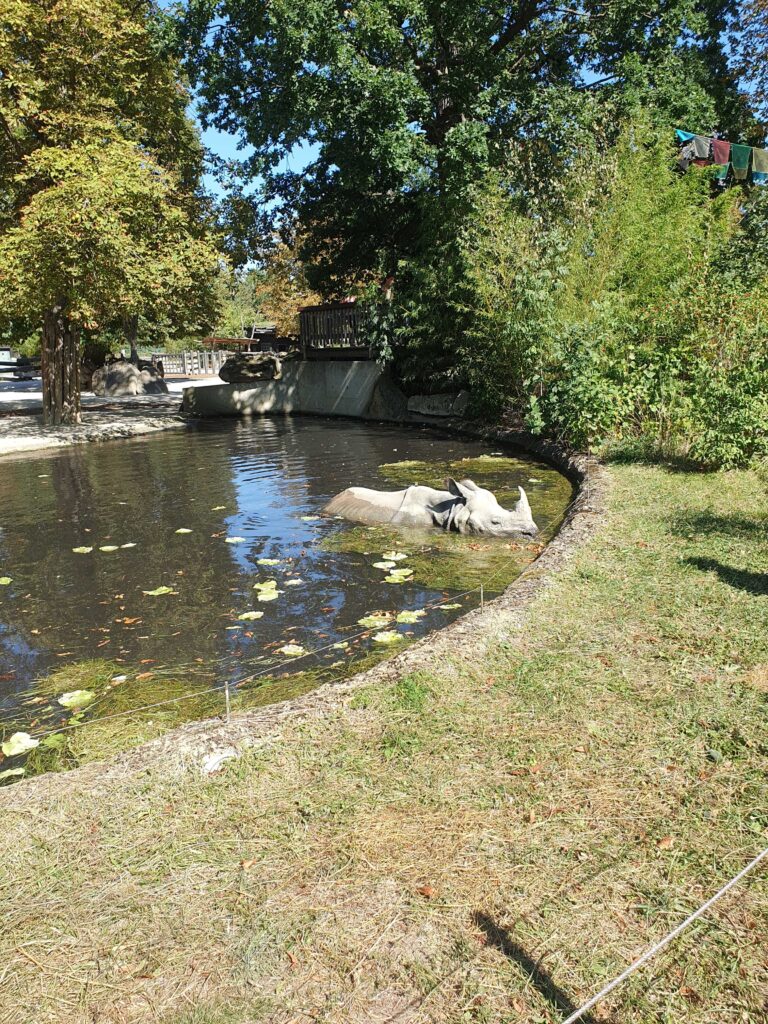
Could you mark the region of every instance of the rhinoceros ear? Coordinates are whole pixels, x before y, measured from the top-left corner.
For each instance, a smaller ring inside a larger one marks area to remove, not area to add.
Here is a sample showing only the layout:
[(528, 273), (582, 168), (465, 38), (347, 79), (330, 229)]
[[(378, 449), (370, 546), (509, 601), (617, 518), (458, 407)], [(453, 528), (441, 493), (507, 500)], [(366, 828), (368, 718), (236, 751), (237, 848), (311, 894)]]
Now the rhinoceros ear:
[(465, 502), (470, 496), (469, 489), (465, 486), (466, 481), (459, 483), (453, 477), (448, 477), (445, 482), (448, 490), (454, 496), (462, 498)]

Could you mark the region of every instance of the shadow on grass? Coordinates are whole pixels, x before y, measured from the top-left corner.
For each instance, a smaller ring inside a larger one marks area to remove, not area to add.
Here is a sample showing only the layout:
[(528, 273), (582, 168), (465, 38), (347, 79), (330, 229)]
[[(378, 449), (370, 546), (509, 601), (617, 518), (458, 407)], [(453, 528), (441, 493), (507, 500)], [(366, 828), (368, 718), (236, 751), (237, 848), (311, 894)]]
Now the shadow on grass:
[(736, 589), (742, 590), (750, 594), (762, 596), (768, 595), (768, 573), (748, 571), (725, 565), (713, 559), (705, 558), (687, 558), (686, 562), (702, 571), (716, 573), (723, 582)]
[[(489, 945), (498, 949), (510, 960), (519, 965), (528, 977), (531, 983), (548, 1002), (565, 1016), (574, 1013), (578, 1008), (537, 961), (530, 956), (523, 947), (513, 941), (508, 931), (502, 927), (488, 915), (478, 911), (473, 914), (473, 922), (484, 934)], [(596, 1024), (595, 1017), (586, 1013), (581, 1019), (584, 1024)]]
[(710, 511), (703, 511), (682, 516), (676, 519), (672, 528), (673, 532), (677, 535), (702, 534), (708, 536), (719, 535), (746, 538), (768, 538), (768, 519), (752, 518), (740, 514), (728, 515), (720, 515)]

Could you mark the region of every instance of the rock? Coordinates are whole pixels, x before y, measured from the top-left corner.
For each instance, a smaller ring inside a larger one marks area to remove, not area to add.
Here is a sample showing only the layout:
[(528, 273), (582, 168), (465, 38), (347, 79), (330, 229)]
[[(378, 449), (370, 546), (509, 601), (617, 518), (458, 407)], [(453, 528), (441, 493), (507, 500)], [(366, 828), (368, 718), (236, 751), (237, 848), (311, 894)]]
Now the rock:
[(254, 381), (280, 379), (282, 375), (282, 368), (280, 359), (275, 353), (264, 352), (262, 353), (240, 353), (227, 359), (219, 372), (219, 377), (227, 383), (246, 383)]
[(95, 395), (115, 397), (149, 394), (168, 394), (168, 387), (155, 369), (144, 364), (144, 368), (140, 369), (128, 361), (120, 360), (97, 369), (93, 374), (91, 386)]
[(468, 392), (463, 391), (458, 394), (415, 395), (408, 399), (407, 407), (409, 412), (418, 415), (440, 417), (460, 416), (465, 413), (469, 397)]
[(383, 375), (377, 383), (374, 389), (369, 406), (365, 413), (368, 418), (381, 419), (406, 420), (408, 415), (408, 400), (404, 394), (389, 377)]

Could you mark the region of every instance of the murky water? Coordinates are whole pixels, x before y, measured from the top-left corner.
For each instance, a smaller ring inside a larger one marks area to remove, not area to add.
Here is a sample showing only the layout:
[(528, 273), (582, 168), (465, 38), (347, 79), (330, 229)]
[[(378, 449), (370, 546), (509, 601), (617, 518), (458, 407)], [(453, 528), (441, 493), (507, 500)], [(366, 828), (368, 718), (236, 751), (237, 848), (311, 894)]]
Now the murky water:
[[(37, 736), (84, 721), (199, 689), (202, 693), (230, 679), (238, 684), (238, 699), (264, 703), (314, 685), (385, 648), (378, 633), (389, 633), (387, 651), (444, 624), (479, 602), (478, 593), (463, 594), (485, 580), (487, 593), (501, 590), (538, 551), (534, 544), (357, 527), (319, 516), (324, 502), (349, 484), (391, 488), (411, 482), (439, 484), (446, 473), (470, 477), (496, 491), (503, 504), (515, 500), (519, 482), (526, 486), (535, 518), (548, 539), (572, 495), (569, 482), (545, 465), (502, 457), (494, 447), (430, 431), (301, 417), (201, 423), (193, 429), (3, 461), (0, 477), (0, 577), (11, 582), (0, 584), (0, 737), (22, 728)], [(386, 583), (387, 571), (373, 566), (391, 549), (408, 554), (396, 564), (414, 571), (404, 584)], [(194, 706), (182, 703), (173, 708), (173, 722), (220, 707), (219, 693)], [(94, 696), (85, 712), (61, 706), (60, 694), (83, 688)], [(367, 632), (359, 620), (379, 611), (386, 622)], [(395, 620), (402, 610), (424, 612), (409, 623)]]

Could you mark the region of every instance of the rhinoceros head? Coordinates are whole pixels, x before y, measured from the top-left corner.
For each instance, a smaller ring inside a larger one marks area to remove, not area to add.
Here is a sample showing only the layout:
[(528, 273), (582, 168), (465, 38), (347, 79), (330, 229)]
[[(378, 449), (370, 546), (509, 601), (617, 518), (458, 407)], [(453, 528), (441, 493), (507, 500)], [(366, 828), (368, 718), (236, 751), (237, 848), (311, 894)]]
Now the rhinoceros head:
[(533, 519), (525, 490), (520, 486), (520, 497), (513, 511), (502, 508), (492, 492), (476, 485), (473, 481), (466, 479), (459, 482), (449, 477), (445, 483), (450, 493), (461, 500), (453, 509), (446, 527), (464, 533), (500, 536), (515, 534), (537, 535), (538, 529)]

